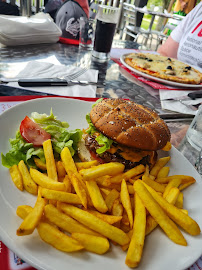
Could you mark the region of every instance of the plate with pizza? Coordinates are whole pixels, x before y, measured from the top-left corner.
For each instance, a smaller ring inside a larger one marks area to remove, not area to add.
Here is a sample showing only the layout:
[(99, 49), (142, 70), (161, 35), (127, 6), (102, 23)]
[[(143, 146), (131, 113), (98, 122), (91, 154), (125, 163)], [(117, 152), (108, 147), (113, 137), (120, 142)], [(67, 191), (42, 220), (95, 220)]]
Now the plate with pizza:
[(148, 53), (136, 52), (138, 53), (131, 53), (122, 55), (120, 59), (121, 63), (129, 69), (137, 74), (142, 76), (148, 79), (156, 81), (164, 84), (171, 85), (176, 87), (193, 88), (202, 89), (202, 73), (194, 67), (180, 61), (176, 59), (156, 54)]

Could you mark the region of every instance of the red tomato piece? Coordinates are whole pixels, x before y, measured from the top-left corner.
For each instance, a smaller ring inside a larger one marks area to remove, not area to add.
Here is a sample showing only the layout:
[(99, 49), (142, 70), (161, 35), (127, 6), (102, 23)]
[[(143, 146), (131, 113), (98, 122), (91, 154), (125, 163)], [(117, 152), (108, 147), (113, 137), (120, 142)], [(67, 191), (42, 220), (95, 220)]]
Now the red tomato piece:
[(22, 136), (27, 142), (32, 143), (33, 143), (34, 146), (42, 146), (44, 141), (51, 139), (51, 135), (48, 133), (43, 129), (36, 123), (33, 121), (32, 121), (27, 115), (21, 123), (20, 128), (20, 132)]

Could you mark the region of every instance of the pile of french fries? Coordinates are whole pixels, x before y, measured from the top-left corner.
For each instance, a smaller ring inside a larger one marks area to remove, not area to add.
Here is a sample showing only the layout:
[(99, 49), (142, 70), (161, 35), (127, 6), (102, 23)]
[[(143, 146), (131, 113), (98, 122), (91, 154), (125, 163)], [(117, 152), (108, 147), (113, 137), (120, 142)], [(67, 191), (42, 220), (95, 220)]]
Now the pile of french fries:
[(23, 205), (18, 206), (16, 213), (23, 220), (17, 231), (17, 235), (22, 236), (31, 234), (36, 228), (42, 240), (63, 252), (73, 252), (84, 249), (97, 254), (103, 254), (107, 252), (112, 244), (118, 245), (127, 253), (125, 263), (132, 268), (137, 267), (141, 260), (145, 239), (157, 226), (161, 227), (163, 232), (176, 244), (186, 246), (187, 243), (179, 228), (194, 236), (200, 234), (200, 229), (197, 223), (188, 215), (188, 211), (183, 208), (183, 190), (195, 182), (194, 177), (183, 175), (168, 176), (170, 167), (165, 167), (171, 156), (159, 158), (151, 170), (146, 166), (141, 165), (124, 172), (124, 165), (116, 162), (100, 164), (96, 161), (84, 162), (74, 162), (70, 152), (67, 147), (61, 151), (61, 160), (57, 161), (54, 158), (51, 140), (43, 142), (46, 163), (41, 163), (39, 159), (34, 159), (38, 169), (28, 168), (23, 161), (10, 168), (11, 178), (18, 189), (26, 191), (37, 196), (35, 206)]

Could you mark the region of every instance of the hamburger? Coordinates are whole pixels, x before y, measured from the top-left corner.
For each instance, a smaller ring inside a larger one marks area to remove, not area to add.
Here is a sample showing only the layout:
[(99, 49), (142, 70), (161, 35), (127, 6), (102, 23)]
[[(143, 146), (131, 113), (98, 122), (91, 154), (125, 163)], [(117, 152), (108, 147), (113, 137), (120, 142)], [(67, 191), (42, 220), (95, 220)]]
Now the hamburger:
[(88, 161), (96, 158), (100, 163), (115, 162), (119, 162), (125, 165), (125, 170), (130, 169), (140, 164), (147, 165), (151, 168), (157, 159), (157, 150), (163, 149), (170, 140), (170, 132), (165, 122), (159, 117), (157, 113), (144, 106), (131, 101), (119, 99), (99, 99), (93, 106), (91, 111), (86, 117), (90, 127), (84, 131), (83, 137), (78, 147), (79, 158), (83, 161)]

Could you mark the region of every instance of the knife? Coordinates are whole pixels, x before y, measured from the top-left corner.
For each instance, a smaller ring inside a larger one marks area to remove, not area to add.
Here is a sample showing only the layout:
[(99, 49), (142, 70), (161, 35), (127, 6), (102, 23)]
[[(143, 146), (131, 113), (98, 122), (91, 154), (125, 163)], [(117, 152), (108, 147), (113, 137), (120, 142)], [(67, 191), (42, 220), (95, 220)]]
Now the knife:
[(64, 79), (54, 78), (48, 78), (46, 79), (20, 79), (18, 80), (18, 84), (23, 87), (37, 87), (54, 86), (64, 86), (79, 85), (83, 86), (90, 85), (97, 85), (97, 83), (95, 82), (90, 82), (82, 80), (83, 81), (72, 80), (68, 81)]
[(197, 90), (199, 91), (194, 91), (187, 94), (188, 95), (179, 96), (181, 97), (166, 98), (163, 100), (174, 100), (179, 101), (184, 100), (182, 101), (187, 100), (194, 100), (198, 98), (202, 98), (202, 90)]

